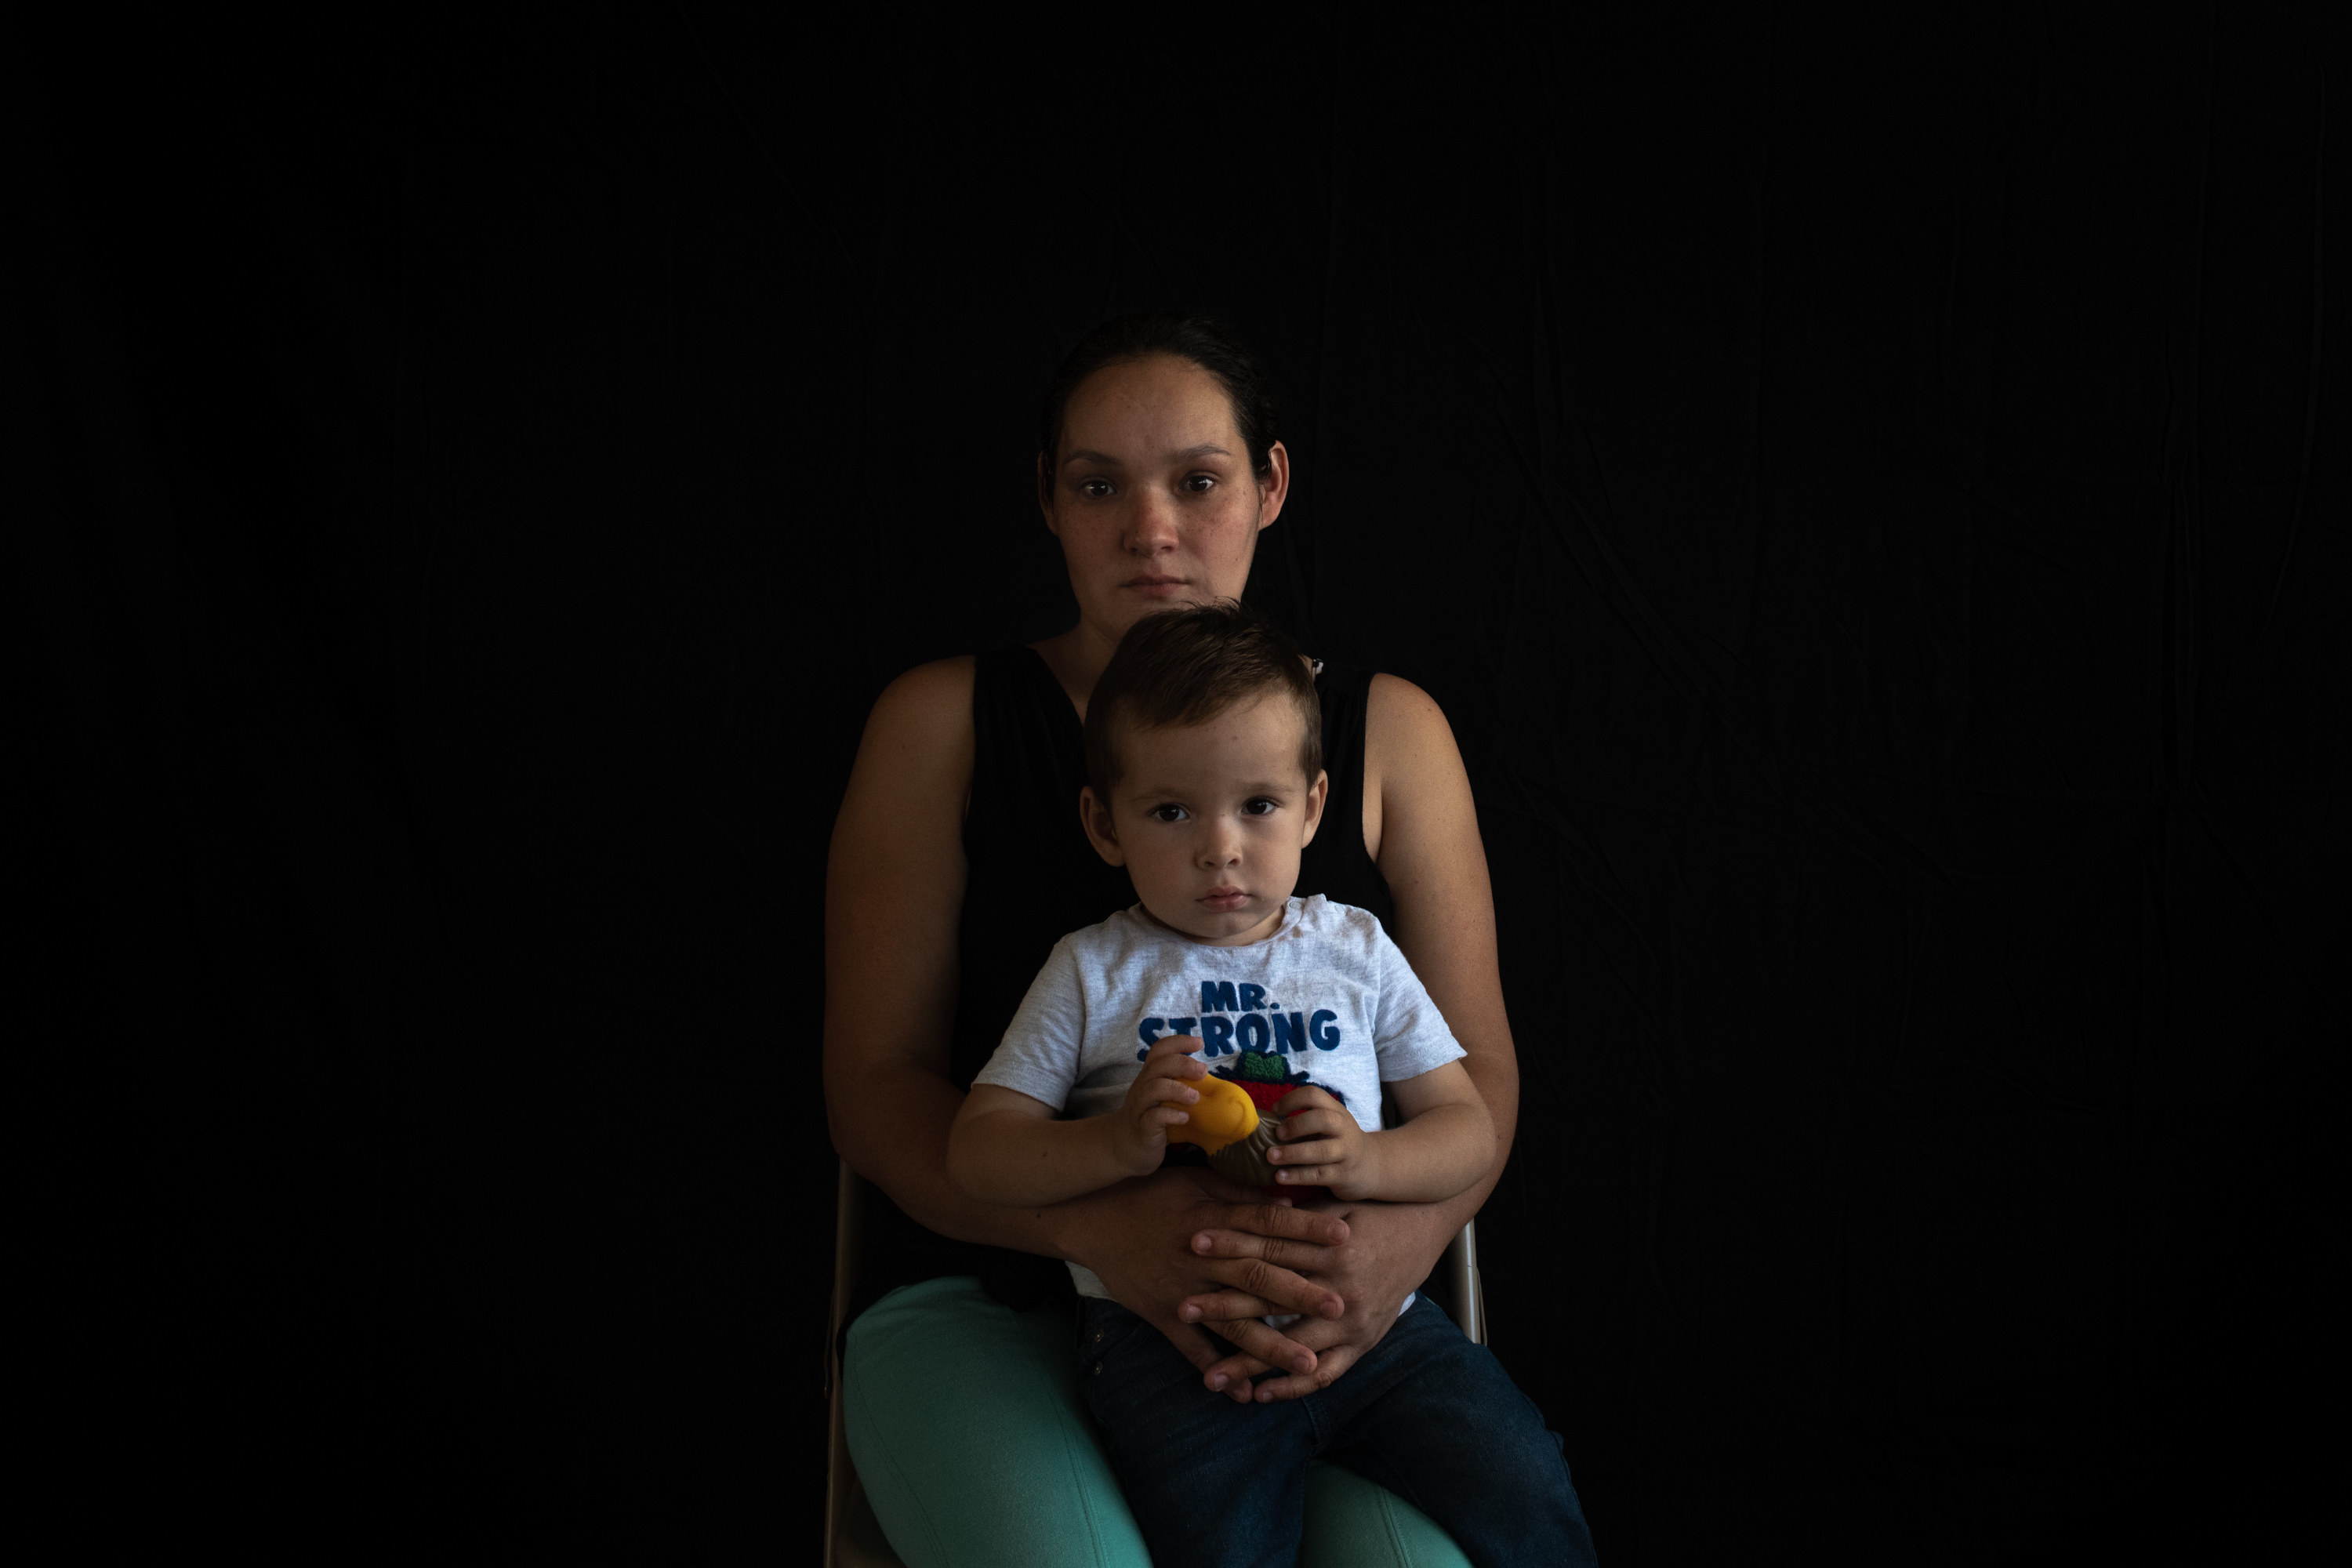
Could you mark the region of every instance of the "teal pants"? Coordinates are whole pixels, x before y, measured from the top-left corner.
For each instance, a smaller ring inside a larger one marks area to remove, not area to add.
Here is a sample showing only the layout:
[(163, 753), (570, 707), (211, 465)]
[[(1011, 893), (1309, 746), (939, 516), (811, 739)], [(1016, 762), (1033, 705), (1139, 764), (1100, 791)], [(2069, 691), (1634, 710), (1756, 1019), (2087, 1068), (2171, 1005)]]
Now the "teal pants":
[[(1016, 1313), (987, 1295), (977, 1279), (955, 1276), (896, 1289), (856, 1320), (848, 1335), (843, 1382), (845, 1425), (853, 1461), (884, 1533), (910, 1568), (1149, 1568), (1150, 1555), (1095, 1435), (1077, 1387), (1076, 1324), (1066, 1300)], [(1453, 1568), (1467, 1561), (1442, 1530), (1401, 1498), (1337, 1465), (1317, 1464), (1308, 1479), (1301, 1568)]]

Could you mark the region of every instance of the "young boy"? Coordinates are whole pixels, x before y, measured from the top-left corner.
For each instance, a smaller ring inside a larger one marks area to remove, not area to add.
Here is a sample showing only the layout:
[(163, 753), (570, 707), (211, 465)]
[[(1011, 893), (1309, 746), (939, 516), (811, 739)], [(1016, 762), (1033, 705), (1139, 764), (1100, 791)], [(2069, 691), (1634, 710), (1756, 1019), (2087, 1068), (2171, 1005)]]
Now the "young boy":
[[(1444, 1201), (1474, 1185), (1495, 1158), (1496, 1132), (1449, 1029), (1406, 962), (1369, 911), (1291, 894), (1326, 796), (1314, 678), (1290, 642), (1254, 613), (1230, 603), (1148, 616), (1127, 634), (1090, 697), (1081, 821), (1099, 854), (1130, 872), (1139, 903), (1057, 943), (961, 1112), (949, 1146), (950, 1176), (973, 1198), (1010, 1205), (1052, 1205), (1157, 1169), (1213, 1073), (1283, 1120), (1264, 1157), (1277, 1184), (1352, 1200)], [(1073, 1262), (1083, 1312), (1081, 1385), (1156, 1564), (1291, 1563), (1298, 1553), (1307, 1463), (1325, 1457), (1381, 1484), (1431, 1514), (1479, 1563), (1590, 1562), (1589, 1540), (1556, 1438), (1487, 1352), (1468, 1342), (1433, 1304), (1411, 1299), (1384, 1339), (1328, 1387), (1296, 1401), (1244, 1405), (1205, 1389), (1185, 1358)], [(1383, 1125), (1381, 1084), (1391, 1085), (1403, 1122)]]

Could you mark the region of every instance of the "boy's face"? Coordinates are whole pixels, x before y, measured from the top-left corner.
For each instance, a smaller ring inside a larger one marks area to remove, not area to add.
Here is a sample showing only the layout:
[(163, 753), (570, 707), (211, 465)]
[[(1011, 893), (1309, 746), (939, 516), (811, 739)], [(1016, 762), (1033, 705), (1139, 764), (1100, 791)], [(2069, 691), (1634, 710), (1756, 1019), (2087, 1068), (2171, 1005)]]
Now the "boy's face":
[(1089, 787), (1081, 793), (1081, 816), (1090, 838), (1108, 863), (1127, 868), (1144, 908), (1164, 926), (1213, 945), (1244, 945), (1274, 932), (1297, 880), (1301, 851), (1317, 831), (1328, 787), (1328, 775), (1318, 774), (1310, 786), (1298, 765), (1303, 719), (1286, 694), (1272, 692), (1197, 726), (1162, 729), (1131, 728), (1118, 738), (1124, 773), (1107, 808)]

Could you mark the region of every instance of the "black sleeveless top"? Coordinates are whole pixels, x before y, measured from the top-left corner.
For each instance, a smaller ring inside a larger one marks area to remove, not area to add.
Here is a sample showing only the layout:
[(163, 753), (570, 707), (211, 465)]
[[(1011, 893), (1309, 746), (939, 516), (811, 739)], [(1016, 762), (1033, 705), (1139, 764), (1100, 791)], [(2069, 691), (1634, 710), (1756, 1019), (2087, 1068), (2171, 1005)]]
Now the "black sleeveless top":
[[(959, 930), (960, 984), (950, 1048), (950, 1078), (965, 1089), (993, 1052), (1034, 977), (1058, 939), (1132, 906), (1136, 898), (1126, 871), (1102, 862), (1080, 826), (1077, 802), (1085, 779), (1082, 728), (1074, 705), (1042, 657), (1024, 645), (978, 656), (973, 697), (975, 765), (962, 839), (970, 871)], [(1325, 666), (1317, 674), (1328, 795), (1319, 830), (1303, 853), (1297, 892), (1369, 909), (1387, 926), (1394, 910), (1388, 885), (1364, 847), (1361, 814), (1367, 701), (1372, 672)], [(995, 1297), (1024, 1310), (1048, 1295), (1071, 1293), (1066, 1268), (1059, 1260), (942, 1237), (909, 1218), (880, 1188), (866, 1184), (865, 1255), (851, 1317), (898, 1286), (949, 1275), (979, 1274)]]

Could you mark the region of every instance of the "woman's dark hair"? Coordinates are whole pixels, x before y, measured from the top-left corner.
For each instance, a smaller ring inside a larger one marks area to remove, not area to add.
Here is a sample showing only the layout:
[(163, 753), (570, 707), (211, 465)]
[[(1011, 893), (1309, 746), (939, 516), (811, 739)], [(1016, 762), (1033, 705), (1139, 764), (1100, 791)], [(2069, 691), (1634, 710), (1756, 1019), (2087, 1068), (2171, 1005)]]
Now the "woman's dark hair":
[(1192, 727), (1265, 696), (1277, 693), (1289, 698), (1301, 721), (1298, 762), (1308, 785), (1323, 769), (1319, 703), (1314, 679), (1295, 643), (1265, 616), (1235, 600), (1221, 600), (1144, 616), (1126, 632), (1090, 695), (1082, 733), (1089, 784), (1106, 805), (1124, 773), (1119, 742), (1134, 728)]
[(1275, 404), (1270, 381), (1254, 356), (1223, 323), (1207, 316), (1143, 311), (1116, 318), (1094, 327), (1069, 351), (1050, 381), (1041, 410), (1042, 489), (1049, 493), (1055, 479), (1066, 403), (1071, 393), (1093, 373), (1110, 365), (1161, 354), (1185, 360), (1213, 376), (1227, 395), (1255, 476), (1263, 480), (1271, 473), (1270, 448), (1276, 440)]

